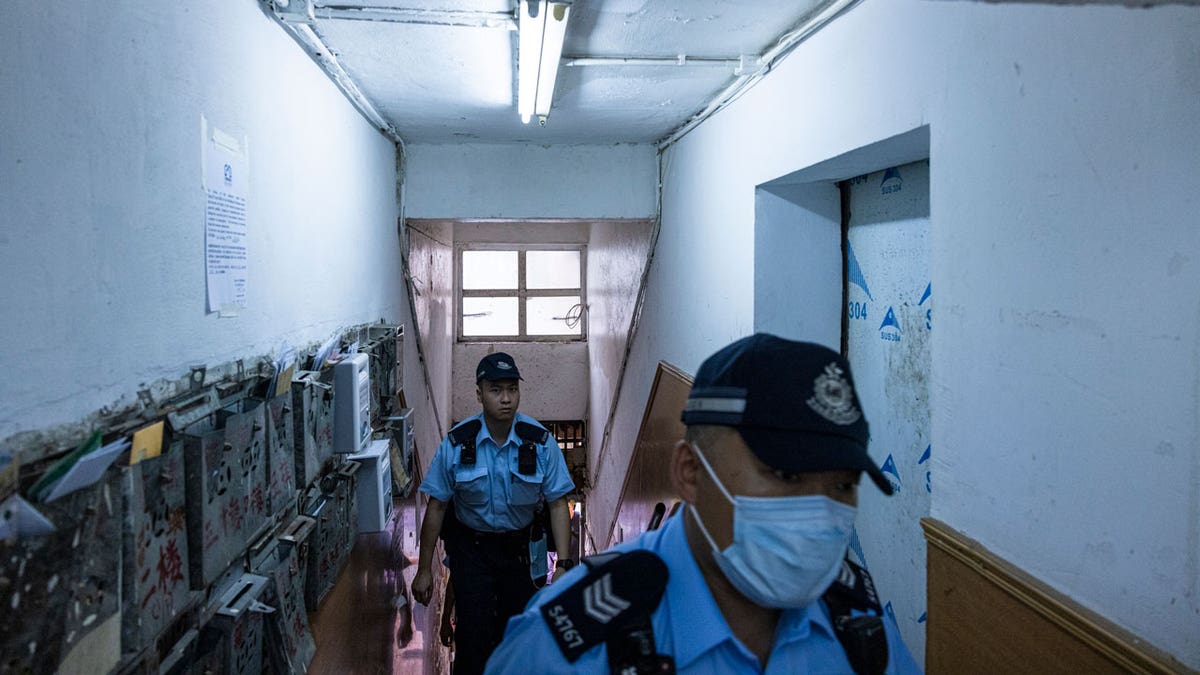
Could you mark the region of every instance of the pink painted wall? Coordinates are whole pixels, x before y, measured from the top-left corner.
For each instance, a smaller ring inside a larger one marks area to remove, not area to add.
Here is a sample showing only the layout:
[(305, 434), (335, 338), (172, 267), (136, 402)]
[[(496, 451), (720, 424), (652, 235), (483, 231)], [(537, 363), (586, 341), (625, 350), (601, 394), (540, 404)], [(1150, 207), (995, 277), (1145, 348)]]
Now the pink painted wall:
[(586, 416), (588, 395), (588, 344), (583, 342), (566, 343), (458, 343), (454, 345), (453, 382), (453, 420), (460, 420), (481, 411), (475, 392), (475, 369), (482, 356), (497, 351), (506, 352), (514, 358), (523, 378), (520, 411), (537, 419), (582, 419)]
[[(450, 390), (452, 359), (454, 302), (453, 297), (453, 267), (452, 228), (444, 222), (430, 221), (409, 221), (407, 225), (408, 235), (408, 273), (410, 278), (414, 319), (420, 333), (429, 382), (434, 419), (423, 424), (418, 420), (418, 431), (422, 433), (417, 442), (424, 465), (430, 461), (437, 444), (447, 430), (451, 405)], [(413, 397), (409, 394), (406, 398), (411, 402)], [(409, 378), (419, 374), (415, 370)]]
[(589, 475), (593, 472), (614, 402), (638, 293), (649, 254), (653, 221), (648, 220), (597, 221), (590, 225), (587, 274), (588, 298), (590, 391), (588, 401), (588, 421)]

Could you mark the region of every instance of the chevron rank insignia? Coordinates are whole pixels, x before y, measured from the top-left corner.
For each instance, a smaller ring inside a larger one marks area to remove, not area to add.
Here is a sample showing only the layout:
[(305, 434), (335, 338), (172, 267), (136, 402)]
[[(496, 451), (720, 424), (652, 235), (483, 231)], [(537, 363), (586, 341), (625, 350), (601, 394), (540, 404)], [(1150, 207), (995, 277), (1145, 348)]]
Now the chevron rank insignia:
[(541, 606), (542, 616), (565, 658), (572, 663), (593, 647), (606, 642), (611, 635), (632, 621), (649, 616), (657, 607), (665, 590), (668, 574), (666, 566), (658, 556), (646, 550), (636, 550), (614, 556), (610, 554), (583, 561), (589, 566), (589, 574)]

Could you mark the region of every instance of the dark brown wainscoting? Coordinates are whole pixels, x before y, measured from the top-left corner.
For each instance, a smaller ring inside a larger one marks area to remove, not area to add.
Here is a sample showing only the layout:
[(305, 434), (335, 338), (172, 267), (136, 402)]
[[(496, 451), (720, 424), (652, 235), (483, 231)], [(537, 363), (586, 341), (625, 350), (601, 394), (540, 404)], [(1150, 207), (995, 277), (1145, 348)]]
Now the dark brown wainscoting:
[(928, 545), (928, 610), (926, 664), (929, 675), (1035, 673), (1039, 675), (1129, 673), (1192, 673), (1178, 662), (994, 554), (975, 541), (935, 519), (925, 518), (921, 522)]

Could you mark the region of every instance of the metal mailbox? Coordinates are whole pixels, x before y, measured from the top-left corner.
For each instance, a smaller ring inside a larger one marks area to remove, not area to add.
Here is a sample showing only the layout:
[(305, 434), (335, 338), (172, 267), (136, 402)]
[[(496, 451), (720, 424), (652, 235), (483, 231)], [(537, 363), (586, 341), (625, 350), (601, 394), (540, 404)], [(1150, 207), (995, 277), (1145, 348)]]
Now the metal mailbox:
[(290, 391), (266, 401), (267, 431), (267, 487), (266, 494), (268, 514), (277, 515), (291, 508), (294, 514), (296, 499), (296, 473), (293, 405), (293, 396)]
[(298, 484), (302, 487), (310, 485), (319, 477), (333, 455), (333, 408), (332, 385), (321, 381), (318, 372), (306, 371), (298, 374), (292, 385), (292, 405), (295, 451), (295, 474)]
[(270, 580), (265, 577), (252, 574), (244, 574), (221, 595), (215, 615), (201, 631), (201, 660), (206, 661), (210, 669), (214, 664), (219, 666), (213, 672), (225, 675), (263, 675), (263, 644), (264, 614), (272, 611), (270, 607), (258, 602)]
[(316, 524), (313, 518), (301, 515), (280, 529), (255, 556), (254, 573), (270, 579), (265, 594), (266, 602), (276, 610), (265, 619), (264, 650), (265, 672), (277, 675), (298, 675), (306, 672), (315, 654), (316, 648), (304, 601), (304, 562), (308, 547), (307, 541)]
[(314, 612), (327, 595), (348, 560), (357, 532), (356, 474), (359, 463), (346, 460), (337, 471), (322, 478), (306, 495), (305, 514), (315, 519), (317, 523), (310, 540), (306, 574), (305, 599), (308, 611)]
[(123, 468), (121, 477), (125, 508), (123, 532), (123, 595), (122, 647), (125, 654), (133, 654), (153, 646), (158, 635), (199, 600), (199, 594), (190, 589), (189, 579), (184, 454), (183, 441), (175, 441), (160, 455)]
[(0, 674), (79, 672), (84, 665), (92, 672), (105, 673), (114, 670), (120, 661), (120, 546), (114, 546), (121, 536), (121, 504), (119, 474), (114, 469), (96, 484), (37, 507), (56, 526), (56, 531), (46, 535), (22, 538), (4, 545), (0, 561), (0, 645)]
[(364, 331), (362, 350), (370, 354), (371, 390), (371, 406), (373, 421), (378, 421), (382, 417), (393, 414), (399, 407), (396, 398), (400, 383), (398, 368), (398, 344), (402, 337), (402, 327), (384, 324), (365, 327)]
[(197, 590), (210, 586), (245, 548), (267, 521), (265, 489), (266, 483), (266, 451), (265, 406), (248, 398), (216, 410), (186, 428), (182, 434), (185, 450), (190, 584)]
[(415, 435), (413, 409), (409, 408), (400, 408), (396, 415), (384, 418), (386, 433), (390, 437), (391, 443), (389, 450), (394, 493), (405, 499), (410, 495), (415, 482), (414, 451), (414, 439)]

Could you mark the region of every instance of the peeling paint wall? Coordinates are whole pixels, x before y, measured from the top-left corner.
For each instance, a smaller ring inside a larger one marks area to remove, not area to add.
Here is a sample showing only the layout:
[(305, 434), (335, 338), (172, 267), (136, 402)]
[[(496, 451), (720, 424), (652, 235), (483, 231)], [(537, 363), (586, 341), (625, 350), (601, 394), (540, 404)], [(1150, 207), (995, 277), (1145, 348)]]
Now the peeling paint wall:
[(931, 276), (938, 293), (937, 328), (931, 333), (931, 425), (934, 448), (931, 513), (1055, 588), (1169, 652), (1192, 668), (1200, 668), (1200, 304), (1200, 208), (1194, 183), (1200, 174), (1200, 54), (1200, 9), (1174, 6), (1149, 10), (896, 0), (867, 0), (802, 45), (761, 83), (665, 151), (663, 224), (608, 453), (591, 496), (591, 529), (603, 533), (611, 516), (658, 359), (665, 359), (692, 373), (713, 350), (753, 330), (758, 318), (754, 289), (755, 186), (923, 126), (930, 128)]

